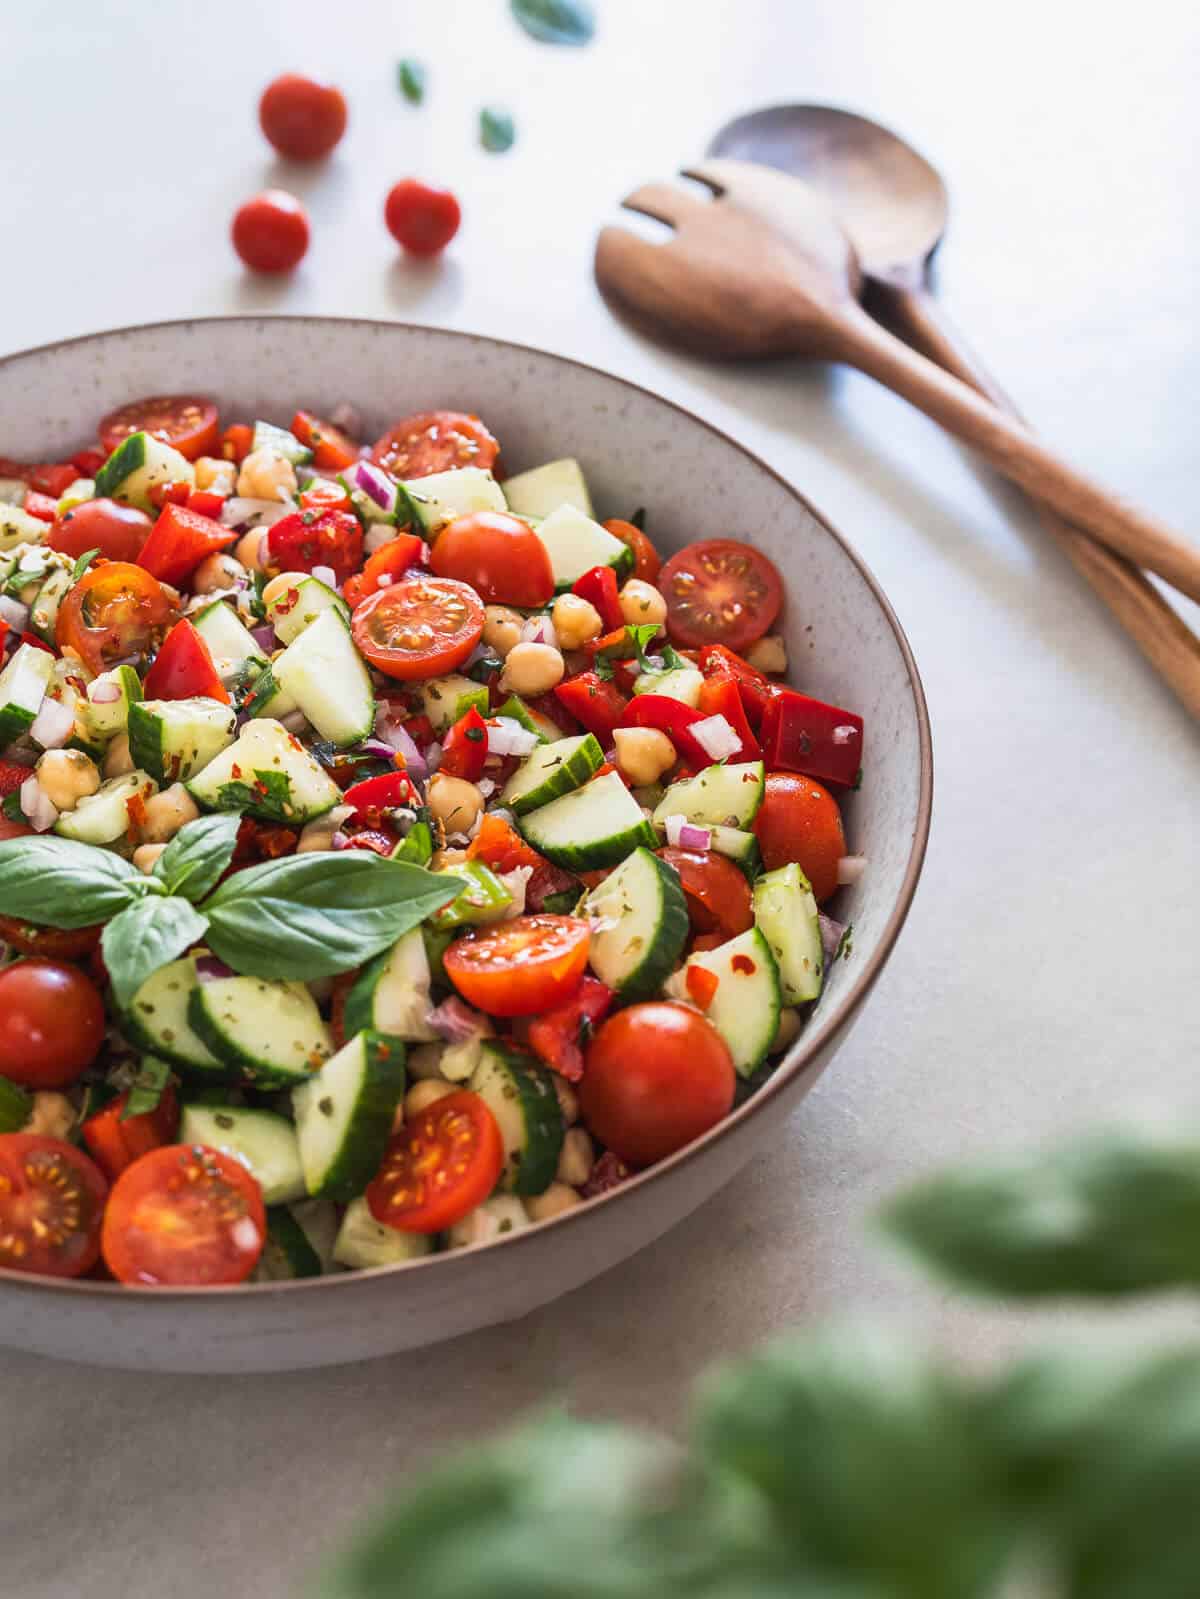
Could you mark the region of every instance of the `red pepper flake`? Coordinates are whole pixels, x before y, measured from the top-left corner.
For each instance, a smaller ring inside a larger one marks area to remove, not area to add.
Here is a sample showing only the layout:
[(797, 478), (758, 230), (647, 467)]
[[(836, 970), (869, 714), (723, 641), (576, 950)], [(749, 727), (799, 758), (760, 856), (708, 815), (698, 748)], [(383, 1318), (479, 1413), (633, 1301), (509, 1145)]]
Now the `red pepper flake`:
[(231, 776), (233, 780), (240, 780), (243, 776), (243, 771), (236, 762), (231, 765)]
[(145, 825), (147, 817), (147, 811), (145, 801), (141, 793), (135, 793), (125, 801), (130, 831), (139, 832)]
[(743, 954), (736, 954), (730, 961), (731, 969), (738, 974), (751, 975), (757, 970), (755, 962), (749, 957)]

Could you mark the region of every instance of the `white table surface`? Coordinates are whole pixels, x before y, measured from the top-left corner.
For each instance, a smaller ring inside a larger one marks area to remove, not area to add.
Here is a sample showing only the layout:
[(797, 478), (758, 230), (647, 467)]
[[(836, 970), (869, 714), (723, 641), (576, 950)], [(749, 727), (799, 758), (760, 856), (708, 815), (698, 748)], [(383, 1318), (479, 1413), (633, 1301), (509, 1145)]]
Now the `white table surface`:
[[(509, 24), (503, 0), (351, 4), (30, 0), (7, 17), (0, 122), (6, 221), (0, 351), (130, 322), (250, 308), (408, 318), (503, 335), (574, 355), (651, 384), (727, 428), (795, 481), (854, 540), (893, 598), (924, 675), (934, 722), (937, 800), (929, 861), (908, 928), (864, 1018), (831, 1071), (755, 1165), (699, 1214), (642, 1256), (524, 1323), (390, 1361), (271, 1379), (151, 1378), (0, 1356), (0, 1585), (12, 1596), (282, 1595), (395, 1470), (556, 1394), (588, 1412), (676, 1425), (689, 1379), (707, 1363), (783, 1327), (841, 1313), (879, 1315), (972, 1359), (987, 1358), (1051, 1325), (963, 1304), (895, 1266), (863, 1234), (877, 1197), (931, 1167), (976, 1151), (1017, 1147), (1129, 1109), (1179, 1116), (1193, 1109), (1200, 1054), (1195, 730), (1042, 539), (1028, 510), (914, 413), (860, 377), (793, 365), (726, 371), (661, 354), (613, 323), (589, 279), (593, 230), (636, 181), (672, 173), (727, 116), (756, 105), (807, 97), (855, 106), (897, 127), (942, 164), (955, 200), (940, 287), (949, 307), (1046, 435), (1178, 527), (1195, 529), (1195, 421), (1200, 385), (1195, 289), (1200, 22), (1194, 8), (1150, 1), (1136, 30), (1040, 1), (987, 7), (838, 0), (600, 0), (601, 34), (585, 52), (539, 49)], [(350, 135), (328, 168), (293, 179), (272, 163), (255, 125), (256, 93), (278, 70), (309, 65), (341, 84), (353, 102)], [(292, 180), (311, 208), (315, 241), (295, 279), (276, 285), (243, 276), (226, 241), (233, 206), (266, 183)], [(410, 171), (454, 186), (467, 219), (448, 257), (432, 270), (401, 263), (379, 220), (385, 189)], [(508, 102), (520, 131), (511, 155), (490, 157), (475, 147), (476, 106)], [(430, 64), (430, 100), (419, 112), (398, 98), (393, 63), (406, 53)], [(1160, 1326), (1140, 1312), (1121, 1325), (1133, 1337)]]

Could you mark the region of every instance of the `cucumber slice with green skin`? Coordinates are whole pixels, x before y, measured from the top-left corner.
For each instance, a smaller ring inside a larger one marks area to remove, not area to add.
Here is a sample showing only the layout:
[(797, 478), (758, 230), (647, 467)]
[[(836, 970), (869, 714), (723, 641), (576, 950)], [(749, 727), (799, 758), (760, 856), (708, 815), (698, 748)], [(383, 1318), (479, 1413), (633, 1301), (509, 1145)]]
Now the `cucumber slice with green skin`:
[(519, 696), (511, 695), (494, 714), (515, 720), (528, 731), (535, 733), (543, 743), (552, 743), (560, 741), (567, 736), (561, 727), (549, 718), (525, 703)]
[(194, 486), (195, 474), (193, 464), (177, 450), (145, 432), (129, 435), (111, 454), (97, 473), (95, 480), (95, 497), (115, 499), (154, 513), (155, 509), (149, 493), (155, 486), (168, 483), (186, 483)]
[(431, 917), (432, 927), (441, 930), (466, 926), (484, 925), (504, 919), (513, 903), (513, 894), (497, 874), (478, 860), (466, 862), (445, 874), (452, 876), (464, 885), (455, 898)]
[(489, 1039), (482, 1044), (479, 1063), (470, 1079), (469, 1088), (482, 1097), (498, 1123), (505, 1151), (505, 1164), (501, 1182), (506, 1191), (523, 1196), (540, 1194), (554, 1181), (565, 1132), (564, 1120), (551, 1073), (533, 1059)]
[(402, 1101), (406, 1086), (405, 1045), (399, 1038), (367, 1030), (357, 1034), (322, 1066), (318, 1074), (296, 1089), (292, 1097), (305, 1184), (310, 1195), (347, 1203), (360, 1194), (377, 1170), (390, 1137), (397, 1107)]
[(5, 1077), (0, 1077), (0, 1133), (18, 1132), (25, 1127), (33, 1111), (33, 1099), (31, 1095)]
[(580, 787), (590, 779), (604, 761), (603, 751), (594, 734), (588, 733), (578, 737), (561, 739), (551, 744), (543, 743), (533, 750), (501, 791), (500, 802), (520, 817)]
[(697, 825), (726, 826), (744, 830), (749, 829), (762, 802), (764, 791), (764, 770), (762, 761), (744, 763), (710, 765), (691, 778), (674, 783), (669, 787), (653, 813), (654, 824), (663, 826), (668, 815), (681, 815)]
[(70, 571), (59, 568), (51, 570), (42, 585), (30, 609), (30, 629), (48, 643), (54, 645), (56, 641), (56, 621), (61, 602), (74, 585)]
[(36, 544), (42, 543), (50, 525), (25, 511), (21, 505), (0, 504), (0, 554), (25, 543)]
[(199, 1144), (214, 1148), (237, 1159), (261, 1185), (265, 1205), (275, 1205), (303, 1197), (306, 1191), (296, 1130), (287, 1118), (269, 1110), (243, 1107), (195, 1105), (189, 1104), (182, 1109), (178, 1141), (187, 1144)]
[(521, 1200), (514, 1195), (498, 1194), (486, 1200), (449, 1229), (443, 1237), (447, 1249), (463, 1248), (491, 1242), (496, 1239), (527, 1228), (532, 1224)]
[(656, 833), (617, 774), (613, 772), (594, 778), (580, 788), (518, 819), (518, 827), (528, 843), (557, 865), (580, 871), (616, 865), (641, 844), (653, 849), (657, 843)]
[(465, 467), (427, 475), (419, 479), (403, 481), (401, 486), (408, 498), (421, 530), (432, 537), (446, 524), (462, 516), (478, 512), (504, 512), (509, 509), (504, 492), (490, 471), (476, 467)]
[(267, 1211), (267, 1234), (262, 1254), (251, 1277), (254, 1282), (288, 1281), (324, 1275), (322, 1261), (305, 1231), (288, 1207), (280, 1205)]
[(351, 609), (336, 591), (310, 574), (295, 574), (296, 582), (275, 595), (267, 607), (267, 617), (282, 644), (289, 645), (324, 613), (335, 610), (348, 624)]
[(254, 423), (251, 451), (269, 450), (283, 457), (295, 466), (307, 464), (312, 460), (313, 451), (302, 443), (288, 430), (258, 418)]
[(243, 708), (251, 719), (275, 720), (292, 714), (299, 708), (293, 698), (280, 689), (268, 664), (255, 681), (253, 689)]
[(56, 508), (56, 517), (60, 519), (69, 511), (80, 504), (87, 502), (95, 497), (95, 480), (81, 477), (70, 482), (58, 500)]
[[(79, 719), (90, 735), (101, 740), (109, 739), (127, 728), (129, 706), (142, 699), (142, 686), (138, 673), (130, 666), (124, 665), (103, 673), (87, 686), (87, 702), (81, 702)], [(116, 698), (106, 699), (115, 687), (117, 694)]]
[(588, 894), (580, 913), (593, 924), (588, 960), (599, 978), (627, 1001), (655, 996), (677, 963), (688, 937), (689, 921), (685, 898), (677, 869), (642, 846), (625, 859), (603, 882)]
[(717, 825), (710, 827), (712, 850), (734, 861), (752, 884), (760, 873), (762, 864), (758, 841), (754, 833), (726, 826)]
[(431, 1004), (432, 976), (421, 928), (417, 927), (404, 934), (392, 948), (381, 953), (366, 964), (351, 988), (346, 1000), (343, 1021), (345, 1035), (350, 1038), (366, 1029), (414, 1042), (431, 1041), (439, 1036), (426, 1020)]
[(591, 520), (594, 514), (590, 494), (579, 462), (574, 458), (563, 458), (528, 470), (504, 481), (503, 490), (509, 509), (518, 516), (532, 516), (543, 520), (564, 504), (572, 507)]
[(63, 812), (53, 826), (58, 835), (77, 841), (95, 845), (108, 845), (125, 838), (131, 827), (131, 805), (135, 810), (158, 791), (158, 784), (145, 770), (137, 770), (104, 782), (95, 793), (80, 800), (73, 811)]
[(380, 1223), (372, 1216), (365, 1198), (361, 1196), (352, 1200), (347, 1208), (334, 1246), (333, 1260), (340, 1265), (360, 1269), (401, 1265), (423, 1258), (435, 1252), (436, 1246), (434, 1236), (403, 1232)]
[(0, 751), (26, 733), (35, 719), (51, 679), (54, 668), (54, 658), (49, 652), (29, 643), (20, 645), (0, 675)]
[(635, 695), (654, 694), (674, 699), (694, 709), (698, 707), (704, 679), (701, 673), (693, 668), (687, 667), (658, 672), (643, 672), (636, 678), (633, 691)]
[(196, 776), (219, 754), (234, 742), (236, 718), (231, 706), (207, 697), (173, 700), (136, 700), (129, 705), (127, 723), (132, 759), (164, 786)]
[[(777, 1033), (782, 1005), (779, 971), (765, 937), (757, 926), (713, 949), (692, 954), (686, 967), (699, 966), (718, 977), (718, 987), (704, 1014), (721, 1034), (729, 1048), (736, 1071), (744, 1078), (750, 1077), (765, 1059)], [(672, 978), (667, 988), (681, 998), (688, 998), (684, 973)]]
[(571, 505), (561, 505), (534, 529), (549, 554), (556, 589), (562, 591), (571, 588), (584, 573), (599, 565), (612, 567), (621, 581), (633, 570), (634, 558), (631, 549), (590, 518)]
[(429, 679), (420, 685), (419, 692), (423, 712), (439, 735), (446, 731), (474, 706), (486, 718), (489, 714), (489, 689), (460, 674), (449, 674), (444, 676)]
[(156, 971), (138, 990), (122, 1019), (122, 1032), (135, 1046), (165, 1059), (189, 1076), (224, 1083), (237, 1075), (215, 1056), (191, 1026), (188, 1017), (190, 996), (198, 984), (194, 955), (190, 954)]
[(333, 1051), (332, 1038), (307, 987), (301, 983), (236, 976), (200, 982), (189, 996), (187, 1016), (192, 1027), (216, 1057), (246, 1083), (262, 1087), (290, 1087), (308, 1082)]
[(323, 814), (341, 801), (341, 791), (306, 748), (276, 721), (262, 718), (246, 722), (235, 742), (217, 756), (186, 786), (197, 803), (208, 810), (241, 810), (267, 820), (298, 826)]
[(778, 966), (783, 1004), (796, 1005), (816, 999), (822, 988), (824, 960), (817, 905), (809, 881), (797, 863), (792, 863), (762, 876), (753, 888), (753, 905), (756, 924), (766, 939)]
[(217, 673), (226, 687), (243, 673), (261, 673), (269, 664), (268, 656), (256, 642), (235, 611), (225, 600), (216, 600), (191, 616), (191, 620), (210, 650)]
[(341, 747), (357, 743), (374, 731), (376, 707), (370, 674), (352, 639), (346, 618), (338, 611), (326, 610), (314, 621), (272, 662), (272, 675), (281, 690), (293, 700), (321, 737)]

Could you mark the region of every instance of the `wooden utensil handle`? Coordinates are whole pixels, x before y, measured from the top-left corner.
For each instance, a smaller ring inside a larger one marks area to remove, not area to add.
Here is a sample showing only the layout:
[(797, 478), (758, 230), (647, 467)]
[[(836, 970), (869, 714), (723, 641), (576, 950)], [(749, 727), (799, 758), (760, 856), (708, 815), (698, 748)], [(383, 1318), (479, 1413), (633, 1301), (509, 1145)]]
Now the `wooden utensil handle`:
[(1023, 425), (995, 407), (974, 390), (901, 342), (853, 302), (836, 312), (841, 341), (839, 356), (905, 399), (957, 437), (972, 446), (998, 471), (1139, 566), (1153, 571), (1194, 600), (1200, 603), (1200, 551), (1151, 517), (1130, 506), (1046, 449)]
[[(1137, 567), (1080, 531), (1039, 500), (1034, 502), (1041, 522), (1078, 573), (1086, 581), (1148, 661), (1195, 719), (1200, 720), (1200, 641)], [(992, 375), (988, 373), (927, 291), (874, 284), (868, 302), (904, 339), (937, 364), (986, 396), (994, 405), (1020, 420), (1018, 410)]]

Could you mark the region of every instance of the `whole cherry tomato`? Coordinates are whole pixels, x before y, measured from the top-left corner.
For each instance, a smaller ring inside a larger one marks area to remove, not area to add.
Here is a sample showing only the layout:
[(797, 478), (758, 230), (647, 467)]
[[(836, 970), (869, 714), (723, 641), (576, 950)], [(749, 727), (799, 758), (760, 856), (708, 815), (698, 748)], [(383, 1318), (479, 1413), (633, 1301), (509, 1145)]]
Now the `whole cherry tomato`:
[(103, 1002), (96, 986), (78, 967), (34, 957), (0, 970), (0, 1075), (20, 1085), (37, 1089), (58, 1089), (73, 1083), (94, 1060), (104, 1040), (106, 1022)]
[(432, 256), (444, 249), (458, 231), (461, 219), (461, 207), (451, 191), (434, 189), (412, 178), (399, 181), (389, 192), (385, 204), (385, 219), (389, 232), (408, 253), (418, 256)]
[(295, 268), (306, 253), (309, 241), (309, 225), (305, 209), (297, 199), (284, 191), (275, 189), (265, 191), (244, 202), (235, 213), (231, 233), (235, 251), (250, 270), (268, 274), (285, 273)]
[(286, 158), (301, 161), (318, 160), (330, 153), (343, 136), (347, 123), (347, 105), (342, 92), (333, 85), (324, 84), (303, 75), (289, 73), (282, 75), (269, 84), (260, 99), (259, 118), (263, 133), (276, 150)]

